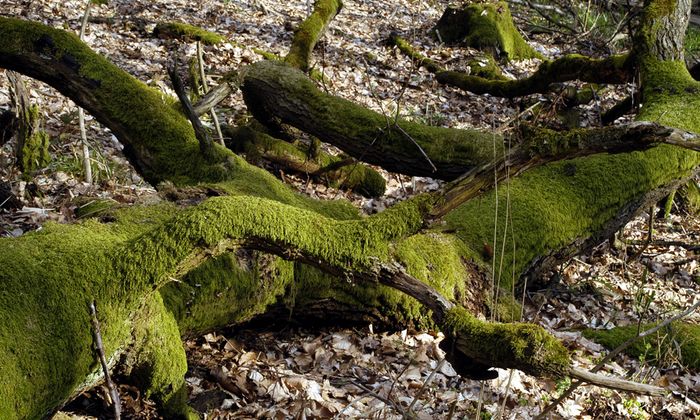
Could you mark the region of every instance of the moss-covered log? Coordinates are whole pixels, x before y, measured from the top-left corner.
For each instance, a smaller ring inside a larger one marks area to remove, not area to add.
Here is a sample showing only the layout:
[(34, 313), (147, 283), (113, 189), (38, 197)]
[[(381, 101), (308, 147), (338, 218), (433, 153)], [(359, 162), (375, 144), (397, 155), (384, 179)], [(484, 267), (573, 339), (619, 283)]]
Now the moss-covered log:
[(595, 59), (575, 54), (571, 54), (551, 61), (544, 61), (533, 75), (524, 79), (508, 80), (492, 80), (455, 71), (445, 71), (436, 74), (436, 79), (441, 83), (452, 86), (477, 94), (489, 94), (495, 96), (512, 98), (537, 93), (545, 93), (551, 90), (550, 86), (552, 83), (576, 80), (593, 83), (611, 83), (616, 84), (625, 83), (631, 80), (632, 74), (627, 64), (627, 56), (614, 56), (602, 59)]
[(552, 90), (553, 84), (574, 80), (600, 84), (608, 83), (615, 84), (626, 83), (632, 79), (633, 60), (628, 60), (628, 55), (613, 56), (602, 59), (595, 59), (575, 54), (568, 55), (557, 59), (544, 61), (533, 75), (523, 79), (507, 80), (501, 76), (496, 67), (489, 71), (476, 71), (478, 64), (470, 66), (472, 72), (447, 71), (438, 63), (426, 57), (418, 51), (406, 40), (394, 33), (389, 38), (390, 42), (405, 54), (436, 75), (436, 79), (441, 83), (477, 94), (488, 94), (495, 96), (513, 98), (536, 93), (546, 93)]
[(160, 38), (169, 39), (178, 39), (190, 42), (197, 41), (201, 42), (207, 45), (213, 45), (221, 43), (225, 41), (225, 37), (214, 32), (209, 31), (196, 26), (178, 22), (159, 22), (155, 27), (153, 31), (153, 35)]
[[(87, 110), (116, 135), (124, 146), (124, 153), (146, 180), (154, 184), (167, 179), (177, 184), (205, 180), (215, 181), (226, 178), (230, 168), (229, 154), (223, 152), (223, 148), (215, 147), (216, 155), (213, 163), (208, 163), (201, 154), (190, 124), (177, 110), (163, 103), (174, 103), (171, 99), (139, 82), (93, 51), (73, 34), (36, 23), (10, 18), (0, 17), (0, 38), (6, 40), (0, 46), (0, 66), (46, 82)], [(153, 118), (143, 118), (149, 114)]]
[[(547, 258), (563, 257), (562, 251), (596, 240), (611, 227), (619, 226), (657, 191), (693, 174), (700, 163), (699, 153), (666, 144), (643, 152), (595, 155), (539, 166), (446, 213), (444, 223), (424, 228), (435, 198), (421, 195), (374, 216), (362, 218), (345, 202), (317, 202), (294, 193), (271, 175), (246, 163), (227, 149), (216, 147), (216, 164), (208, 164), (199, 154), (197, 141), (186, 119), (171, 107), (171, 103), (91, 52), (76, 37), (37, 24), (0, 18), (0, 66), (12, 67), (51, 84), (82, 105), (129, 147), (128, 157), (152, 180), (169, 180), (177, 184), (202, 182), (190, 190), (217, 196), (185, 210), (168, 203), (115, 211), (102, 223), (94, 218), (75, 225), (47, 224), (44, 230), (13, 239), (0, 239), (0, 364), (0, 418), (33, 418), (45, 416), (100, 375), (92, 353), (87, 303), (97, 299), (106, 347), (110, 360), (125, 352), (131, 357), (130, 370), (170, 414), (188, 415), (182, 396), (184, 356), (174, 337), (248, 319), (277, 300), (300, 306), (322, 298), (365, 309), (370, 307), (406, 322), (433, 323), (447, 333), (458, 350), (457, 359), (470, 357), (482, 366), (514, 367), (539, 375), (562, 375), (568, 366), (568, 353), (541, 328), (526, 324), (492, 324), (479, 320), (457, 306), (481, 301), (493, 291), (488, 286), (489, 261), (485, 261), (481, 250), (492, 241), (493, 226), (483, 221), (499, 220), (498, 236), (513, 232), (517, 248), (490, 246), (497, 252), (505, 251), (503, 279), (516, 278)], [(431, 173), (421, 150), (446, 173), (456, 177), (471, 165), (488, 163), (495, 138), (487, 133), (432, 128), (401, 122), (394, 126), (383, 117), (345, 101), (321, 94), (303, 74), (280, 63), (259, 63), (248, 69), (243, 89), (253, 112), (266, 116), (265, 111), (313, 134), (320, 132), (368, 159), (378, 152), (390, 155), (372, 158), (383, 163), (422, 165), (422, 173)], [(675, 117), (673, 126), (696, 132), (700, 130), (692, 117)], [(204, 278), (207, 286), (192, 290), (193, 282)], [(673, 101), (668, 92), (658, 92), (660, 101)], [(495, 281), (495, 287), (507, 288), (509, 280)], [(261, 256), (249, 250), (263, 251), (280, 257)], [(432, 320), (422, 303), (434, 311)], [(666, 114), (647, 114), (664, 120)]]
[(248, 109), (263, 123), (273, 125), (278, 121), (298, 128), (338, 147), (350, 155), (366, 162), (379, 165), (391, 171), (420, 176), (430, 176), (443, 179), (454, 179), (474, 166), (490, 161), (493, 157), (493, 141), (502, 141), (500, 136), (475, 130), (462, 130), (428, 126), (403, 120), (393, 121), (380, 114), (346, 100), (322, 92), (302, 73), (280, 62), (263, 61), (250, 65), (241, 86)]
[(254, 163), (261, 158), (280, 166), (286, 170), (312, 177), (332, 187), (353, 191), (368, 197), (378, 197), (384, 194), (386, 187), (386, 181), (377, 171), (366, 165), (353, 159), (340, 156), (334, 156), (322, 151), (313, 151), (311, 145), (293, 144), (273, 137), (250, 127), (241, 127), (234, 129), (227, 129), (227, 147), (237, 152), (244, 152), (248, 161)]

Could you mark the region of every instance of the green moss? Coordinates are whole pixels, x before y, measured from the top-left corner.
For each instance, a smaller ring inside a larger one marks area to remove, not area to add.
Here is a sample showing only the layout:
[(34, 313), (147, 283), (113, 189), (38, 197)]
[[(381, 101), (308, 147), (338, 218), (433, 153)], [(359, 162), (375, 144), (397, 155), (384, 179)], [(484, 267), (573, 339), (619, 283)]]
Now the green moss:
[(113, 208), (119, 204), (115, 200), (100, 199), (96, 199), (88, 202), (77, 207), (74, 212), (75, 217), (79, 219), (91, 217), (98, 217), (106, 213)]
[(174, 315), (183, 334), (193, 335), (219, 327), (243, 322), (264, 311), (268, 305), (274, 303), (284, 292), (293, 279), (293, 263), (284, 261), (277, 257), (273, 257), (239, 251), (235, 253), (227, 253), (205, 262), (187, 274), (181, 281), (170, 283), (160, 289), (167, 307)]
[(500, 322), (516, 322), (521, 320), (522, 308), (521, 304), (516, 300), (511, 291), (499, 290), (498, 299), (495, 304), (492, 305), (493, 299), (487, 299), (487, 305), (489, 306), (489, 310), (493, 313), (494, 319)]
[[(677, 349), (680, 348), (681, 363), (685, 366), (692, 369), (700, 369), (700, 326), (678, 322), (674, 322), (668, 327), (660, 330), (656, 333), (637, 341), (624, 351), (629, 355), (636, 358), (658, 363), (662, 363), (669, 360), (668, 354), (677, 355)], [(638, 332), (652, 328), (655, 324), (643, 324), (639, 328), (635, 325), (614, 328), (609, 330), (603, 330), (587, 329), (583, 331), (584, 336), (597, 342), (612, 350), (628, 340), (637, 336)], [(675, 361), (675, 357), (671, 356), (671, 360)]]
[(72, 226), (48, 224), (39, 232), (14, 239), (0, 239), (0, 293), (0, 364), (3, 372), (0, 381), (0, 419), (39, 418), (63, 402), (80, 386), (80, 382), (98, 368), (92, 349), (92, 337), (88, 305), (94, 298), (97, 302), (107, 357), (111, 359), (121, 345), (129, 340), (129, 325), (125, 322), (134, 300), (126, 299), (122, 302), (112, 299), (110, 283), (115, 277), (107, 254), (126, 238), (92, 221), (81, 224)]
[(290, 50), (284, 60), (293, 67), (300, 69), (305, 72), (309, 71), (311, 53), (329, 23), (342, 7), (342, 0), (316, 0), (314, 4), (314, 10), (296, 29)]
[(187, 371), (187, 360), (177, 324), (171, 313), (167, 310), (159, 293), (155, 292), (148, 296), (145, 304), (134, 323), (134, 349), (131, 355), (134, 364), (131, 375), (147, 398), (151, 398), (159, 402), (161, 406), (161, 413), (169, 418), (186, 417), (189, 410), (186, 405), (187, 397), (184, 376)]
[[(338, 302), (355, 307), (361, 307), (368, 311), (377, 311), (390, 320), (405, 325), (409, 324), (424, 328), (433, 328), (431, 314), (415, 299), (399, 291), (382, 285), (360, 284), (340, 281), (336, 278), (311, 267), (298, 265), (295, 276), (297, 280), (295, 306), (324, 299), (333, 299)], [(405, 266), (409, 274), (434, 287), (447, 298), (461, 301), (465, 295), (465, 283), (468, 273), (462, 262), (462, 255), (456, 250), (463, 250), (458, 241), (448, 236), (433, 232), (410, 236), (398, 242), (392, 256)]]
[[(348, 189), (369, 197), (377, 197), (384, 194), (386, 187), (386, 183), (383, 177), (375, 170), (359, 162), (354, 164), (344, 164), (345, 156), (334, 156), (314, 149), (314, 143), (309, 146), (297, 143), (292, 143), (278, 139), (249, 127), (242, 127), (228, 131), (232, 139), (230, 147), (236, 152), (245, 152), (248, 160), (254, 163), (263, 158), (281, 164), (289, 170), (295, 171), (303, 174), (315, 176), (330, 186)], [(317, 172), (323, 175), (316, 176)]]
[(693, 80), (682, 61), (663, 61), (651, 59), (647, 59), (642, 62), (643, 105), (639, 114), (638, 119), (658, 122), (662, 124), (698, 133), (700, 129), (700, 115), (696, 111), (700, 105), (700, 82)]
[(51, 159), (48, 150), (50, 137), (45, 131), (38, 131), (31, 134), (31, 135), (26, 141), (21, 152), (22, 160), (21, 167), (24, 172), (32, 172), (46, 167)]
[(355, 219), (359, 217), (358, 210), (345, 200), (322, 201), (309, 198), (293, 191), (283, 184), (271, 174), (263, 169), (246, 164), (245, 168), (241, 166), (237, 172), (237, 176), (229, 181), (206, 185), (226, 194), (233, 195), (248, 195), (271, 199), (293, 206), (314, 211), (339, 220)]
[(467, 64), (469, 66), (471, 75), (492, 80), (506, 80), (501, 71), (500, 67), (492, 56), (485, 56), (483, 57), (479, 57), (469, 61)]
[(477, 319), (463, 308), (457, 306), (449, 311), (444, 322), (444, 330), (449, 331), (452, 336), (456, 338), (457, 348), (466, 355), (488, 366), (507, 368), (515, 368), (536, 376), (550, 376), (559, 377), (565, 375), (569, 368), (571, 362), (568, 352), (561, 342), (556, 339), (539, 326), (533, 324), (517, 323), (505, 324), (482, 321)]
[(154, 36), (164, 38), (175, 38), (191, 42), (196, 40), (208, 45), (214, 45), (224, 42), (226, 38), (213, 32), (188, 24), (177, 22), (159, 22), (154, 29)]
[(523, 38), (514, 24), (507, 3), (500, 1), (496, 2), (472, 3), (461, 9), (457, 9), (449, 6), (435, 28), (440, 34), (440, 38), (446, 42), (462, 42), (468, 46), (492, 53), (495, 57), (503, 57), (510, 60), (517, 60), (529, 58), (542, 58), (542, 56), (529, 46)]
[(418, 328), (436, 328), (431, 319), (431, 313), (424, 308), (417, 300), (395, 289), (378, 284), (359, 283), (352, 281), (344, 281), (310, 266), (297, 263), (295, 271), (295, 286), (288, 300), (288, 304), (292, 313), (297, 308), (327, 300), (331, 300), (341, 305), (347, 305), (352, 312), (358, 313), (363, 311), (374, 318), (378, 318), (392, 325), (412, 325)]
[(114, 267), (115, 253), (124, 246), (120, 256), (130, 261), (127, 242), (168, 217), (171, 206), (151, 206), (153, 207), (116, 210), (114, 216), (123, 223), (100, 224), (94, 218), (74, 225), (45, 224), (42, 230), (13, 239), (0, 238), (0, 309), (0, 364), (3, 372), (0, 376), (0, 419), (39, 418), (62, 403), (77, 390), (91, 383), (84, 378), (95, 378), (101, 370), (92, 346), (93, 342), (88, 304), (96, 299), (106, 356), (113, 363), (131, 340), (131, 316), (141, 305), (139, 297), (152, 286), (146, 286), (143, 275), (128, 279), (133, 287), (129, 289)]
[(676, 9), (676, 0), (656, 0), (648, 2), (645, 6), (645, 10), (644, 11), (648, 18), (653, 20), (662, 18), (671, 15)]
[(688, 210), (691, 214), (696, 214), (700, 213), (700, 188), (695, 180), (692, 180), (682, 188), (680, 192), (682, 199), (686, 206)]
[(49, 144), (50, 138), (48, 134), (39, 128), (41, 124), (40, 108), (36, 105), (30, 105), (26, 114), (26, 120), (21, 125), (22, 132), (18, 135), (25, 139), (21, 149), (17, 151), (20, 169), (25, 172), (30, 173), (43, 168), (47, 166), (51, 160), (49, 152)]
[(282, 57), (274, 53), (269, 52), (261, 49), (255, 48), (253, 48), (253, 51), (264, 58), (266, 60), (278, 61), (282, 60)]
[(439, 291), (442, 295), (451, 300), (458, 300), (465, 295), (465, 281), (468, 277), (468, 272), (462, 261), (464, 250), (460, 242), (453, 237), (434, 232), (411, 236), (399, 242), (395, 250), (395, 257), (406, 269), (408, 273)]
[[(647, 151), (615, 155), (594, 155), (573, 160), (557, 162), (533, 169), (510, 181), (499, 185), (498, 192), (498, 244), (502, 242), (506, 220), (505, 215), (509, 213), (506, 243), (501, 287), (507, 290), (511, 288), (511, 277), (519, 278), (521, 274), (541, 257), (597, 232), (628, 204), (647, 192), (673, 180), (689, 175), (700, 162), (700, 154), (669, 146), (659, 146)], [(457, 234), (473, 250), (481, 250), (487, 243), (496, 253), (496, 261), (500, 260), (499, 246), (493, 246), (493, 234), (496, 211), (496, 193), (492, 191), (464, 204), (446, 216), (447, 229), (455, 229)], [(512, 241), (515, 242), (516, 252), (512, 252)]]

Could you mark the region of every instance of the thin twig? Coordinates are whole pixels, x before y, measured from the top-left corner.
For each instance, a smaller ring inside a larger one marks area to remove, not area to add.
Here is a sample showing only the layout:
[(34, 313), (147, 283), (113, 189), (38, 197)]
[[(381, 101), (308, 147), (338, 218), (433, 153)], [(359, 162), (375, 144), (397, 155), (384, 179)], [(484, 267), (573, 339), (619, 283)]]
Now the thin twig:
[(173, 56), (172, 65), (167, 69), (175, 91), (182, 105), (185, 114), (192, 124), (196, 136), (199, 142), (200, 150), (204, 156), (208, 159), (213, 156), (213, 145), (212, 140), (194, 110), (185, 91), (183, 83), (178, 74), (177, 67), (177, 58)]
[(426, 160), (431, 167), (434, 173), (437, 169), (427, 154), (421, 146), (397, 123), (395, 123), (394, 127), (399, 130), (399, 132), (403, 135), (415, 145), (418, 149), (421, 154)]
[[(83, 107), (78, 107), (79, 126), (81, 137), (83, 164), (85, 175), (85, 180), (88, 184), (92, 184), (93, 180), (90, 159), (90, 154), (88, 146), (85, 124), (85, 117)], [(86, 30), (92, 3), (92, 0), (88, 0), (84, 13), (81, 25), (79, 36), (80, 40), (84, 40), (84, 35)]]
[(399, 406), (393, 401), (380, 395), (371, 389), (359, 382), (351, 380), (350, 383), (356, 387), (368, 393), (377, 399), (392, 407), (393, 408), (404, 417), (406, 417), (406, 412)]
[[(208, 91), (208, 85), (206, 80), (206, 76), (204, 66), (203, 50), (201, 41), (196, 41), (198, 67), (200, 75), (202, 89), (205, 95)], [(225, 146), (223, 135), (221, 130), (218, 118), (214, 107), (212, 107), (210, 112), (220, 144), (223, 146)]]
[(415, 405), (419, 398), (422, 394), (427, 386), (432, 382), (433, 378), (437, 371), (441, 368), (445, 361), (443, 357), (437, 364), (435, 368), (431, 372), (418, 391), (406, 410), (410, 413)]
[(105, 382), (110, 394), (112, 400), (114, 416), (116, 420), (120, 420), (121, 414), (121, 405), (118, 392), (110, 377), (109, 370), (105, 355), (101, 333), (96, 311), (96, 304), (94, 300), (89, 307), (92, 320), (93, 330), (95, 342), (105, 379)]

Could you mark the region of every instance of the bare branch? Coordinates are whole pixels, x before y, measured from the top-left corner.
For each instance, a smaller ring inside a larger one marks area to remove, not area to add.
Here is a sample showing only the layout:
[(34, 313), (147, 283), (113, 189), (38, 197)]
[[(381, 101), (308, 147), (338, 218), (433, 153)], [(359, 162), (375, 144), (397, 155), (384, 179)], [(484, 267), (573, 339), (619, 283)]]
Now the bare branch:
[(195, 112), (184, 88), (184, 86), (178, 74), (177, 67), (177, 60), (174, 59), (171, 66), (167, 69), (175, 91), (182, 105), (185, 114), (192, 124), (193, 127), (200, 146), (200, 150), (205, 157), (209, 157), (213, 155), (213, 143), (211, 138)]
[(109, 372), (109, 368), (106, 360), (104, 348), (98, 318), (97, 320), (96, 305), (95, 301), (92, 301), (89, 306), (90, 312), (92, 319), (91, 319), (96, 347), (99, 357), (105, 379), (105, 382), (110, 394), (112, 400), (114, 416), (116, 420), (120, 420), (121, 410), (121, 405), (119, 395), (115, 386), (111, 379)]

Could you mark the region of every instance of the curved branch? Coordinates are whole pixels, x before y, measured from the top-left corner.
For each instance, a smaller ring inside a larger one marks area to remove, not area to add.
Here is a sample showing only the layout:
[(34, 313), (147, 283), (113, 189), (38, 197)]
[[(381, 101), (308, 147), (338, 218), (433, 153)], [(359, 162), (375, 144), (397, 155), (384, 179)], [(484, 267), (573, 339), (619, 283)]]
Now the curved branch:
[[(269, 200), (250, 197), (220, 197), (212, 198), (174, 218), (141, 239), (131, 243), (127, 252), (132, 258), (117, 257), (114, 261), (137, 273), (123, 273), (121, 277), (144, 278), (145, 273), (155, 281), (154, 286), (171, 272), (196, 259), (196, 255), (220, 252), (237, 246), (260, 250), (278, 255), (285, 259), (299, 261), (318, 267), (342, 281), (349, 279), (386, 285), (408, 294), (433, 311), (433, 319), (456, 343), (459, 357), (468, 357), (482, 365), (506, 368), (516, 368), (537, 376), (560, 376), (567, 373), (571, 362), (568, 352), (563, 345), (541, 327), (530, 324), (506, 324), (481, 321), (444, 297), (435, 289), (411, 276), (392, 259), (390, 242), (420, 230), (430, 197), (418, 196), (376, 215), (357, 221), (338, 221), (307, 211)], [(152, 246), (155, 238), (162, 243), (176, 244), (172, 249), (164, 249)], [(197, 229), (205, 220), (218, 220), (204, 229)], [(170, 263), (170, 268), (162, 263), (164, 255)], [(134, 255), (139, 256), (136, 265), (132, 259)]]
[(669, 144), (695, 151), (700, 151), (700, 135), (650, 122), (640, 121), (618, 126), (588, 129), (579, 129), (566, 132), (558, 132), (543, 128), (523, 126), (520, 134), (524, 139), (522, 143), (511, 150), (509, 154), (489, 163), (471, 170), (459, 177), (446, 189), (431, 213), (431, 217), (438, 219), (493, 186), (495, 181), (500, 182), (517, 175), (527, 170), (550, 162), (600, 153), (622, 153), (643, 150), (661, 143)]
[(124, 146), (125, 155), (143, 177), (154, 185), (166, 179), (178, 183), (219, 180), (227, 176), (229, 155), (216, 147), (217, 155), (213, 163), (208, 163), (199, 150), (199, 146), (189, 121), (174, 109), (164, 104), (167, 100), (161, 93), (148, 87), (123, 71), (93, 51), (73, 34), (37, 23), (11, 18), (0, 17), (0, 39), (4, 40), (0, 45), (0, 67), (10, 69), (47, 83), (88, 111), (101, 123), (110, 129)]
[[(241, 88), (248, 108), (258, 120), (267, 125), (275, 126), (280, 123), (291, 125), (338, 147), (356, 159), (383, 167), (390, 171), (419, 176), (428, 176), (448, 180), (453, 179), (475, 166), (481, 165), (493, 159), (493, 142), (503, 141), (501, 135), (466, 129), (462, 130), (428, 126), (401, 120), (394, 123), (380, 114), (346, 100), (321, 92), (310, 79), (300, 72), (281, 62), (263, 61), (251, 65), (246, 73)], [(424, 158), (423, 151), (429, 159)]]
[(342, 0), (316, 0), (314, 4), (314, 10), (299, 26), (296, 30), (289, 52), (284, 60), (289, 64), (306, 72), (310, 69), (310, 60), (313, 49), (333, 18), (342, 8)]
[(612, 56), (602, 59), (595, 59), (575, 54), (569, 55), (550, 61), (543, 62), (534, 74), (524, 79), (510, 80), (494, 80), (471, 75), (461, 72), (444, 70), (438, 63), (422, 55), (411, 46), (409, 42), (393, 33), (389, 41), (403, 52), (435, 75), (438, 82), (477, 94), (489, 94), (495, 96), (511, 98), (537, 93), (545, 93), (550, 91), (552, 83), (559, 83), (572, 80), (578, 80), (591, 83), (604, 83), (617, 84), (629, 82), (632, 78), (631, 63), (627, 55)]
[(312, 177), (318, 181), (341, 189), (352, 190), (367, 197), (377, 197), (383, 195), (386, 189), (386, 181), (376, 170), (351, 158), (344, 158), (331, 155), (321, 150), (313, 151), (311, 146), (300, 144), (294, 144), (271, 136), (255, 129), (251, 125), (237, 128), (223, 127), (228, 139), (226, 145), (235, 152), (245, 152), (248, 160), (256, 160), (260, 157), (289, 171)]

